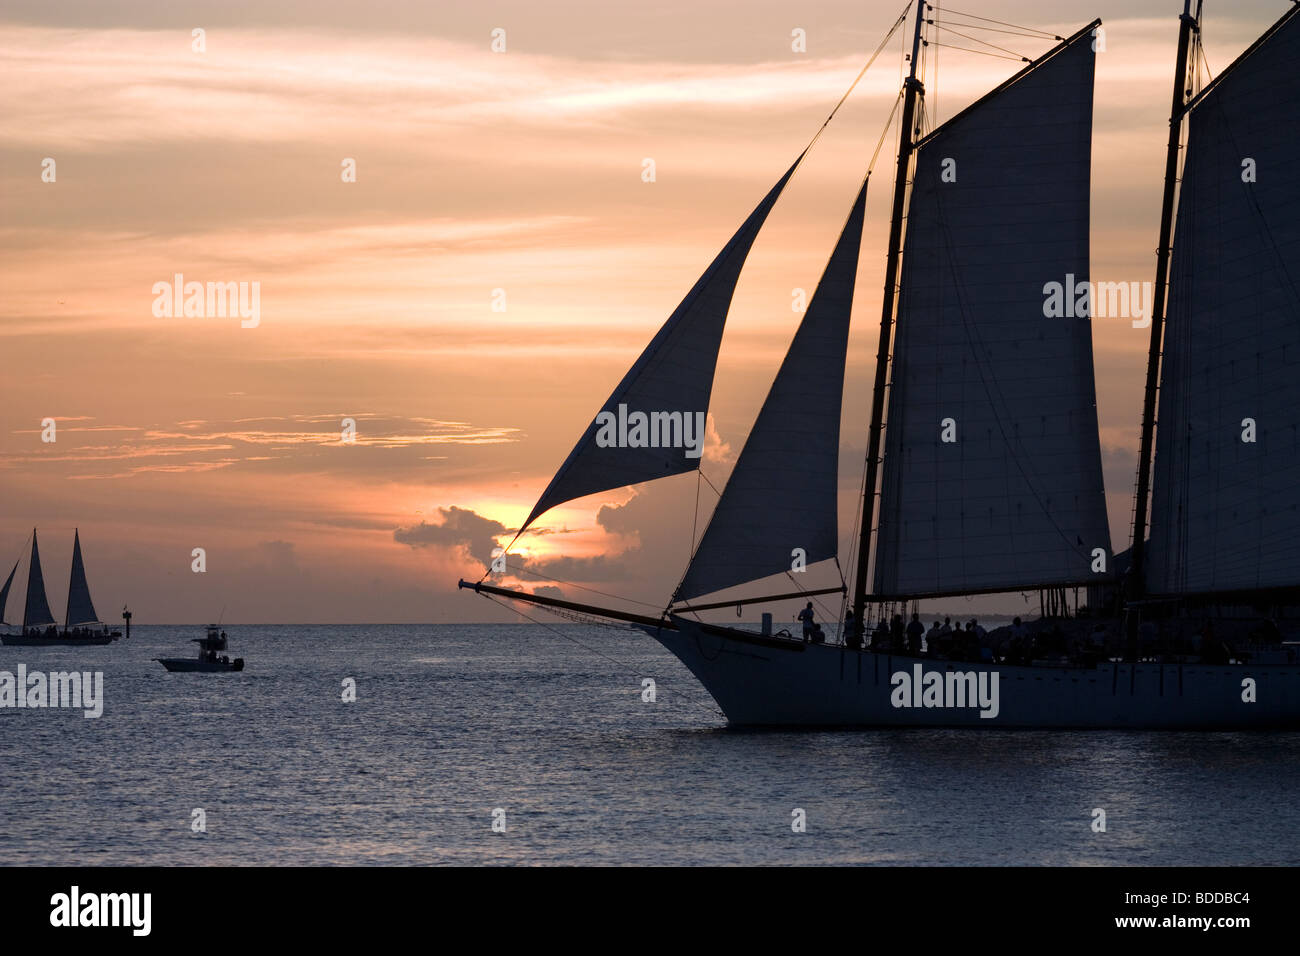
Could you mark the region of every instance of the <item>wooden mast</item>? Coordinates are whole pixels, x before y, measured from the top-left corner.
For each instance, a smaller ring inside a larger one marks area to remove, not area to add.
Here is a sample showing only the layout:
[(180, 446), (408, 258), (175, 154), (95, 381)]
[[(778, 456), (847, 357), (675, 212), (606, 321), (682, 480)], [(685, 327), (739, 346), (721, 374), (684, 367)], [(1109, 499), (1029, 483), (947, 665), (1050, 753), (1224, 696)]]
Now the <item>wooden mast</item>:
[[(917, 76), (926, 0), (916, 0), (917, 6), (909, 74), (904, 84), (903, 103), (883, 294), (881, 321), (869, 433), (859, 548), (856, 569), (853, 607), (854, 627), (864, 632), (868, 568), (874, 524), (876, 489), (879, 473), (881, 435), (883, 427), (884, 399), (888, 378), (893, 319), (901, 244), (902, 225), (909, 168), (914, 146), (913, 129), (917, 96), (923, 95), (923, 85)], [(846, 640), (852, 643), (852, 635), (846, 635)]]
[[(1139, 464), (1132, 535), (1131, 564), (1126, 597), (1130, 601), (1140, 600), (1145, 592), (1145, 543), (1149, 501), (1154, 429), (1167, 290), (1182, 121), (1188, 97), (1188, 57), (1192, 32), (1199, 29), (1200, 1), (1195, 19), (1190, 12), (1190, 0), (1184, 0), (1184, 10), (1181, 16), (1167, 150), (1149, 350), (1144, 397)], [(1136, 616), (1130, 619), (1130, 628), (1136, 628)]]

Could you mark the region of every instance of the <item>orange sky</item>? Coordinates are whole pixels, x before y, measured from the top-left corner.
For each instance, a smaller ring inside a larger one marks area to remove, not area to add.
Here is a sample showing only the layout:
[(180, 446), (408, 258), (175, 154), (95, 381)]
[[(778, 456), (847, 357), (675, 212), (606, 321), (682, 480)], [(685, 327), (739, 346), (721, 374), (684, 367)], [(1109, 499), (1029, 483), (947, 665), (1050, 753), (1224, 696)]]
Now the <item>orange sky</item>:
[[(50, 599), (61, 616), (73, 526), (80, 527), (93, 595), (103, 618), (130, 602), (139, 622), (197, 622), (225, 612), (227, 622), (475, 620), (495, 615), (484, 601), (453, 591), (457, 576), (477, 578), (495, 535), (518, 524), (609, 391), (726, 239), (812, 135), (901, 9), (901, 2), (559, 4), (291, 4), (83, 3), (8, 3), (0, 28), (0, 356), (0, 576), (16, 561), (33, 524), (39, 527)], [(705, 472), (720, 487), (796, 325), (790, 289), (813, 288), (899, 86), (896, 43), (852, 96), (775, 208), (741, 278), (720, 359)], [(986, 3), (964, 10), (1067, 34), (1101, 15), (1108, 49), (1098, 56), (1093, 164), (1092, 274), (1095, 280), (1151, 280), (1178, 3)], [(654, 603), (665, 600), (689, 555), (695, 478), (684, 476), (556, 508), (525, 545), (551, 576)], [(1126, 547), (1147, 333), (1121, 319), (1094, 322), (1099, 407), (1114, 543)], [(886, 146), (869, 194), (845, 404), (841, 517), (847, 541), (861, 471), (883, 265), (892, 146)], [(192, 280), (260, 283), (260, 323), (243, 329), (238, 317), (156, 317), (153, 284), (179, 273)], [(927, 108), (942, 120), (1016, 70), (1015, 62), (942, 50)], [(1280, 0), (1210, 3), (1206, 11), (1206, 59), (1217, 72), (1286, 8)], [(1051, 44), (1007, 36), (1005, 45), (1035, 57)], [(807, 53), (789, 50), (794, 27), (808, 32)], [(191, 573), (194, 547), (207, 549), (207, 572)], [(506, 29), (506, 53), (489, 49), (494, 27)], [(343, 418), (356, 420), (356, 443), (340, 441)], [(357, 182), (341, 182), (343, 159), (356, 159)], [(42, 419), (57, 420), (57, 441), (41, 441)], [(643, 158), (656, 160), (656, 182), (641, 181)], [(56, 182), (41, 182), (44, 158), (56, 160)], [(507, 311), (492, 311), (494, 289), (505, 289)], [(193, 28), (205, 29), (205, 52), (192, 50)]]

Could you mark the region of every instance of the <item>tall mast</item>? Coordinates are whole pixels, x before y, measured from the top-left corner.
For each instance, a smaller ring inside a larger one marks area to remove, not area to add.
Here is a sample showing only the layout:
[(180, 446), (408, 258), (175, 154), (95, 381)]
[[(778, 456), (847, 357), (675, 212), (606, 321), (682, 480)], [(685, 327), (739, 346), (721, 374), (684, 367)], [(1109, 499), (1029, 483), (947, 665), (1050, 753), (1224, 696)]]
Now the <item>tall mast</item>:
[(1153, 437), (1166, 303), (1166, 296), (1182, 119), (1188, 95), (1188, 55), (1193, 31), (1199, 29), (1200, 4), (1198, 0), (1196, 17), (1191, 16), (1191, 0), (1184, 0), (1184, 10), (1181, 16), (1167, 151), (1149, 351), (1145, 388), (1131, 555), (1131, 570), (1126, 598), (1131, 601), (1141, 598), (1145, 591), (1145, 542), (1149, 500)]
[(881, 437), (891, 342), (905, 197), (909, 168), (914, 146), (913, 132), (916, 98), (923, 94), (923, 86), (917, 74), (926, 1), (915, 0), (917, 6), (909, 75), (904, 83), (903, 104), (882, 304), (882, 310), (867, 456), (861, 531), (856, 569), (853, 610), (855, 627), (864, 628), (868, 567), (874, 524), (876, 488), (879, 471)]

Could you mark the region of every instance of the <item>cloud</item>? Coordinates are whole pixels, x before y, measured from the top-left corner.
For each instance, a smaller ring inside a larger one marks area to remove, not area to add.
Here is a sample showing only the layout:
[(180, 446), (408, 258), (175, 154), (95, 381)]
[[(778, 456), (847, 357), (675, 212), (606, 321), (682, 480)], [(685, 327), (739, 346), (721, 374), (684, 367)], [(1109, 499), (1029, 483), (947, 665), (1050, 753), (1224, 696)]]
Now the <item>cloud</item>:
[(297, 560), (294, 544), (283, 540), (260, 541), (257, 546), (259, 555), (266, 560), (269, 565), (280, 572), (295, 572), (300, 570)]
[(615, 505), (602, 505), (596, 515), (597, 523), (609, 533), (620, 535), (636, 535), (640, 529), (639, 515), (634, 514), (636, 499), (639, 493), (634, 491), (633, 495), (625, 502)]
[[(0, 469), (17, 469), (35, 464), (43, 468), (58, 464), (98, 470), (67, 472), (67, 478), (85, 480), (127, 478), (142, 474), (198, 472), (223, 468), (268, 469), (298, 473), (319, 471), (321, 454), (329, 454), (332, 471), (371, 471), (390, 478), (400, 465), (422, 472), (425, 462), (447, 460), (449, 456), (422, 454), (430, 446), (488, 446), (517, 442), (519, 429), (421, 417), (383, 416), (371, 413), (270, 416), (222, 422), (192, 419), (157, 427), (106, 425), (60, 428), (58, 445), (25, 444), (34, 450), (23, 454), (12, 450), (0, 457)], [(341, 422), (350, 417), (358, 426), (352, 442), (342, 441)], [(74, 438), (81, 433), (117, 441), (113, 444), (78, 444)], [(31, 429), (14, 429), (11, 434), (25, 437), (37, 433)]]
[(441, 524), (432, 524), (422, 521), (414, 526), (396, 529), (393, 533), (394, 540), (414, 548), (432, 547), (463, 548), (473, 557), (485, 565), (490, 563), (493, 549), (498, 547), (497, 536), (508, 533), (508, 529), (500, 522), (480, 515), (470, 509), (461, 508), (454, 505), (448, 508), (439, 508), (442, 518)]
[[(633, 112), (723, 111), (792, 104), (828, 104), (860, 67), (860, 54), (739, 64), (613, 61), (512, 51), (509, 57), (486, 55), (482, 45), (426, 37), (362, 37), (318, 30), (227, 30), (200, 56), (175, 31), (139, 30), (95, 31), (4, 25), (0, 31), (7, 81), (0, 93), (0, 132), (11, 141), (80, 148), (90, 144), (151, 142), (159, 136), (158, 116), (168, 116), (168, 135), (174, 139), (269, 142), (329, 142), (360, 128), (366, 141), (394, 137), (413, 127), (451, 126), (492, 130), (504, 124), (542, 129), (596, 127)], [(892, 92), (897, 78), (883, 69), (868, 77), (867, 83)]]
[(729, 443), (723, 440), (717, 429), (714, 416), (711, 412), (707, 417), (705, 443), (703, 451), (703, 460), (717, 464), (731, 464), (736, 455)]
[(523, 574), (536, 574), (562, 581), (599, 581), (606, 582), (627, 580), (640, 555), (638, 546), (619, 553), (584, 556), (561, 556), (529, 559), (514, 557), (515, 567)]

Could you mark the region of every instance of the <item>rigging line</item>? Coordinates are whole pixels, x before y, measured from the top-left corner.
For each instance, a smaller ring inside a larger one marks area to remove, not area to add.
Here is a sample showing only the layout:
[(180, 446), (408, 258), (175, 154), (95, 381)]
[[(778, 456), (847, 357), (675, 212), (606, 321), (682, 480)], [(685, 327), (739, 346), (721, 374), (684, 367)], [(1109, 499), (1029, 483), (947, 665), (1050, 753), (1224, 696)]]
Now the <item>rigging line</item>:
[(688, 562), (694, 552), (698, 527), (698, 511), (701, 483), (703, 476), (698, 466), (696, 472), (697, 476), (697, 480), (695, 492), (695, 501), (693, 511), (693, 523), (690, 541), (690, 552), (688, 555)]
[(697, 545), (696, 536), (698, 527), (700, 486), (701, 480), (704, 480), (702, 469), (697, 466), (696, 470), (697, 478), (695, 501), (693, 512), (693, 523), (687, 560), (684, 565), (682, 573), (670, 596), (668, 604), (661, 609), (661, 616), (667, 617), (671, 609), (676, 595), (685, 581), (695, 554)]
[(900, 90), (890, 114), (872, 155), (870, 163), (867, 170), (868, 176), (873, 171), (877, 160), (889, 131), (893, 124), (898, 112), (899, 106), (903, 99), (903, 92)]
[(932, 41), (932, 45), (940, 47), (998, 58), (1011, 60), (1017, 62), (1032, 62), (1028, 58), (1016, 55), (1010, 56), (983, 50), (962, 47), (954, 45)]
[[(818, 139), (836, 114), (892, 38), (894, 34), (905, 21), (912, 5), (909, 1), (892, 26), (846, 91), (834, 107), (805, 149), (805, 154)], [(917, 3), (925, 0), (916, 0)]]
[(901, 33), (899, 38), (900, 42), (898, 64), (899, 62), (898, 86), (901, 92), (903, 88), (907, 62), (909, 55), (906, 51), (906, 33)]
[(525, 567), (512, 572), (512, 574), (528, 574), (543, 580), (585, 591), (605, 597), (630, 603), (653, 609), (658, 608), (658, 605), (633, 599), (587, 587), (561, 579), (557, 579)]
[[(913, 2), (924, 2), (924, 0), (910, 0), (863, 67), (804, 149), (801, 157), (806, 155), (825, 130), (833, 118), (890, 41), (901, 25), (905, 22)], [(521, 526), (509, 543), (502, 551), (503, 556), (508, 553), (525, 531), (525, 527)], [(479, 578), (479, 583), (485, 580), (490, 572), (490, 565)]]
[[(690, 547), (690, 551), (681, 575), (677, 583), (672, 590), (668, 604), (660, 612), (666, 616), (676, 600), (676, 595), (684, 583), (692, 565), (699, 542), (696, 541), (696, 532), (698, 524), (698, 512), (700, 485), (700, 480), (705, 481), (714, 492), (720, 503), (722, 495), (704, 473), (702, 467), (696, 467), (697, 479), (696, 498)], [(713, 520), (711, 514), (710, 525)]]
[[(867, 172), (868, 177), (873, 170), (890, 130), (894, 124), (903, 98), (903, 91), (900, 89), (872, 156)], [(858, 541), (861, 524), (861, 508), (855, 508), (852, 534), (849, 540), (849, 548), (852, 549), (852, 542)], [(864, 457), (859, 489), (859, 501), (866, 502), (866, 492), (867, 463)], [(855, 558), (853, 566), (856, 572), (857, 563), (868, 561), (868, 555), (858, 553)], [(872, 506), (874, 511), (874, 488), (872, 492), (873, 499)], [(841, 568), (841, 576), (843, 584), (843, 572)], [(837, 567), (840, 565), (836, 556)]]
[[(623, 669), (628, 669), (628, 663), (614, 658), (572, 637), (557, 627), (536, 618), (523, 611), (506, 604), (492, 595), (484, 593), (481, 595), (506, 610), (518, 614), (533, 623), (545, 628), (558, 636)], [(724, 714), (714, 705), (707, 704), (685, 691), (678, 689), (674, 691), (680, 694), (683, 698), (725, 718)], [(612, 627), (615, 625), (599, 625)]]
[(1017, 53), (1008, 49), (999, 46), (983, 39), (965, 34), (957, 30), (942, 24), (938, 24), (937, 27), (955, 35), (974, 42), (981, 43), (991, 48), (1026, 60), (1028, 59)]
[[(809, 602), (815, 604), (817, 608), (824, 616), (827, 621), (831, 620), (830, 612), (822, 599), (823, 596), (813, 596)], [(788, 570), (784, 573), (801, 593), (805, 590), (802, 585), (795, 580), (791, 571)]]
[[(935, 124), (937, 123), (939, 115), (938, 106), (939, 64), (939, 47), (936, 45), (934, 55), (934, 72), (931, 90), (931, 95), (930, 99), (933, 104), (933, 112)], [(931, 7), (938, 16), (942, 13), (938, 4)]]
[(1065, 39), (1048, 31), (1039, 30), (1012, 23), (979, 16), (950, 8), (944, 8), (945, 13), (958, 15), (972, 19), (1009, 27), (1030, 32), (1042, 34), (1045, 38), (1053, 38), (1059, 41)]
[(704, 473), (702, 469), (697, 469), (698, 473), (705, 483), (707, 483), (717, 496), (721, 500), (722, 493)]
[[(1026, 33), (1017, 31), (1005, 30), (965, 23), (959, 21), (954, 25), (969, 29), (975, 29), (995, 33), (1017, 36), (1032, 39), (1045, 39), (1052, 38), (1062, 41), (1062, 37), (1050, 37), (1046, 34), (1036, 33)], [(952, 29), (945, 22), (937, 20), (928, 20), (926, 22), (945, 29)]]
[[(860, 480), (858, 502), (864, 506), (855, 509), (855, 516), (851, 536), (849, 540), (849, 549), (852, 550), (852, 543), (858, 541), (861, 527), (861, 514), (865, 507), (866, 463), (864, 455), (864, 462)], [(856, 576), (857, 562), (866, 560), (867, 556), (859, 553), (855, 555), (851, 568)]]
[(840, 576), (843, 588), (837, 613), (837, 640), (841, 643), (845, 643), (847, 639), (847, 633), (845, 625), (845, 615), (850, 597), (847, 582), (837, 554), (834, 558), (837, 571)]
[(1203, 45), (1198, 38), (1197, 47), (1201, 62), (1203, 63), (1207, 76), (1207, 82), (1212, 81), (1214, 77), (1214, 73), (1205, 54)]

